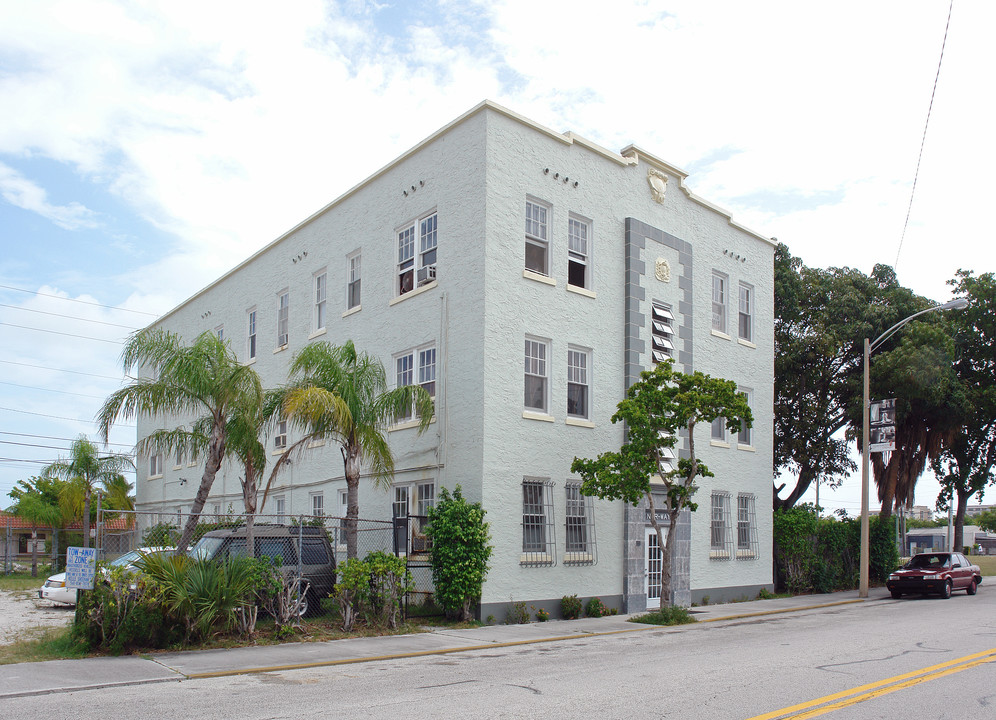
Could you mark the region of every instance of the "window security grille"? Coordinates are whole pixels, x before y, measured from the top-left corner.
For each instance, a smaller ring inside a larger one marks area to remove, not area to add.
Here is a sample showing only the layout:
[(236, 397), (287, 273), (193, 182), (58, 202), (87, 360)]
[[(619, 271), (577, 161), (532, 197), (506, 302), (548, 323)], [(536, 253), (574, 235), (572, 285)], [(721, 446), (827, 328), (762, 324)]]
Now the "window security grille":
[(592, 498), (583, 496), (580, 491), (580, 483), (568, 483), (565, 488), (566, 494), (566, 517), (565, 528), (566, 536), (564, 564), (568, 566), (593, 565), (597, 563), (597, 549), (595, 533), (593, 506)]
[(738, 502), (737, 551), (736, 555), (737, 559), (755, 559), (758, 555), (758, 544), (755, 509), (755, 496), (751, 494), (739, 494)]
[(552, 493), (553, 483), (549, 481), (527, 480), (523, 482), (523, 511), (522, 520), (523, 536), (521, 564), (532, 566), (553, 566), (557, 563), (554, 550), (556, 546)]
[(652, 345), (651, 349), (653, 364), (664, 362), (673, 356), (673, 325), (674, 317), (670, 310), (663, 304), (652, 302), (652, 324), (651, 333)]
[(731, 514), (731, 495), (727, 492), (713, 492), (711, 498), (712, 517), (711, 522), (711, 546), (710, 557), (714, 559), (730, 559), (733, 555), (733, 544)]

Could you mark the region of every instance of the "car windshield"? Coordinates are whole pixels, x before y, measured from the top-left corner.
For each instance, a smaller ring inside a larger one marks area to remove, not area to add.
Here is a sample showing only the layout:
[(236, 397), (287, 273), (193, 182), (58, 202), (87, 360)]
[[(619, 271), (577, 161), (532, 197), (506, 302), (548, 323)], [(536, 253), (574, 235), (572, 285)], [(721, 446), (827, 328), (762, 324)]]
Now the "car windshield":
[(224, 540), (223, 538), (207, 537), (202, 537), (196, 544), (191, 551), (190, 555), (197, 559), (211, 559), (216, 555)]
[(132, 564), (141, 557), (139, 551), (133, 550), (123, 555), (108, 563), (109, 566), (114, 567), (124, 567)]
[(944, 554), (927, 554), (923, 555), (918, 555), (913, 557), (907, 566), (909, 569), (927, 569), (949, 567), (951, 563), (950, 555)]

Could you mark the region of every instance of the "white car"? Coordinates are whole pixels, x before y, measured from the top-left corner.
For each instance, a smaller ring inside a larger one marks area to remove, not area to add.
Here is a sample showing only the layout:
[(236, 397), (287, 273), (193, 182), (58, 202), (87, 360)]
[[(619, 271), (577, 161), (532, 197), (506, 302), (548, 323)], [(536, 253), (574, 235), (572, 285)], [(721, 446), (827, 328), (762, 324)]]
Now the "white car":
[[(63, 572), (50, 576), (38, 592), (39, 598), (63, 605), (75, 605), (77, 601), (77, 588), (66, 588), (66, 573)], [(141, 556), (153, 553), (157, 554), (171, 552), (173, 548), (151, 547), (143, 547), (124, 554), (107, 564), (108, 567), (124, 567), (132, 572), (137, 570), (135, 563)]]

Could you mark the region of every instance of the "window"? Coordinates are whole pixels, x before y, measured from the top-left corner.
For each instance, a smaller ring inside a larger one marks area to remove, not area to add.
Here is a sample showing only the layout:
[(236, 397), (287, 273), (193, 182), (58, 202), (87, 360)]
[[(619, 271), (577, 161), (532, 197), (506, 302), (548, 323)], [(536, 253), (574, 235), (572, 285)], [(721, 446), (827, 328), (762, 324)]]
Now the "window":
[(739, 317), (738, 330), (740, 339), (750, 342), (753, 340), (752, 328), (753, 324), (753, 289), (749, 285), (741, 284), (739, 287)]
[(312, 515), (316, 517), (324, 517), (324, 498), (323, 493), (314, 493), (310, 494), (311, 500)]
[(526, 200), (525, 229), (525, 269), (545, 275), (549, 275), (548, 208), (535, 202)]
[[(419, 287), (436, 280), (437, 227), (437, 214), (432, 214), (398, 231), (398, 295), (403, 295), (418, 286)], [(416, 238), (418, 245), (416, 254)]]
[(727, 278), (720, 274), (714, 272), (712, 278), (712, 329), (722, 333), (726, 333), (726, 294)]
[(321, 330), (326, 327), (326, 310), (327, 304), (326, 300), (327, 292), (327, 273), (323, 271), (315, 276), (315, 281), (314, 285), (315, 293), (315, 306), (314, 310), (315, 324), (315, 331)]
[(590, 260), (589, 248), (590, 222), (574, 217), (570, 217), (568, 223), (568, 285), (590, 289), (590, 272), (589, 268)]
[[(738, 444), (744, 446), (752, 446), (752, 428), (748, 427), (746, 422), (742, 422), (738, 437)], [(740, 391), (746, 398), (748, 406), (752, 406), (752, 391), (744, 388), (740, 388)]]
[(175, 452), (175, 467), (180, 467), (184, 464), (185, 458), (185, 453), (183, 448), (177, 448)]
[(285, 496), (278, 496), (274, 498), (274, 507), (277, 523), (284, 523), (285, 519), (286, 507)]
[(716, 559), (729, 559), (732, 555), (732, 542), (731, 511), (730, 505), (731, 497), (728, 492), (713, 492), (711, 498), (711, 546), (710, 557)]
[(673, 356), (673, 325), (674, 317), (669, 307), (661, 303), (654, 301), (651, 307), (651, 333), (652, 345), (651, 349), (653, 364), (664, 362)]
[(215, 328), (215, 332), (219, 340), (224, 342), (225, 338), (224, 333), (224, 325), (220, 325)]
[(348, 258), (347, 283), (347, 309), (352, 309), (360, 306), (360, 301), (361, 279), (360, 275), (361, 267), (361, 257), (358, 252)]
[(726, 441), (726, 419), (723, 417), (719, 417), (712, 422), (711, 429), (711, 439), (715, 441), (724, 442)]
[[(435, 397), (436, 373), (436, 351), (434, 346), (416, 350), (408, 351), (396, 357), (396, 387), (412, 386), (416, 382), (433, 398)], [(397, 422), (403, 422), (411, 419), (415, 416), (413, 407), (405, 416), (397, 418)]]
[(568, 416), (585, 419), (589, 419), (589, 374), (590, 356), (589, 351), (580, 349), (568, 348), (567, 358), (568, 372), (567, 397), (567, 412)]
[(410, 486), (395, 486), (394, 491), (394, 499), (392, 507), (394, 518), (408, 517), (409, 513), (409, 496)]
[(755, 496), (751, 494), (739, 494), (738, 499), (737, 551), (736, 558), (741, 559), (755, 559), (758, 554), (758, 543), (755, 510)]
[(424, 517), (428, 515), (429, 510), (434, 507), (435, 493), (435, 488), (434, 483), (422, 483), (417, 486), (417, 515)]
[(161, 476), (163, 472), (162, 454), (158, 454), (151, 455), (149, 459), (149, 477)]
[(278, 299), (277, 338), (277, 346), (282, 347), (287, 345), (289, 341), (289, 292), (285, 291), (279, 294)]
[(595, 563), (595, 544), (594, 521), (592, 499), (581, 494), (581, 484), (576, 482), (568, 482), (565, 487), (566, 497), (565, 529), (566, 535), (565, 551), (566, 549), (565, 565), (589, 565)]
[(247, 310), (247, 355), (248, 359), (255, 359), (256, 355), (256, 309)]
[(531, 565), (555, 565), (555, 558), (552, 549), (555, 545), (553, 518), (553, 508), (551, 503), (552, 483), (536, 480), (523, 480), (523, 512), (522, 517), (523, 537), (521, 563)]
[(285, 449), (287, 445), (287, 421), (279, 421), (276, 425), (274, 436), (274, 450), (281, 451)]
[(548, 344), (543, 341), (526, 338), (525, 343), (524, 386), (524, 404), (526, 409), (546, 413), (548, 408), (547, 396), (548, 392), (548, 366), (547, 362)]

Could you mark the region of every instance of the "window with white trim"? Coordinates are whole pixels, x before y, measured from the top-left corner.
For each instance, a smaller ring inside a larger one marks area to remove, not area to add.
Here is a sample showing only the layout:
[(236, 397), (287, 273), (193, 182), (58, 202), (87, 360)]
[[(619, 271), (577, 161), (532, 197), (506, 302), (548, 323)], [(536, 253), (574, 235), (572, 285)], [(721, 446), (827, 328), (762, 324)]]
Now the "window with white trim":
[(549, 246), (548, 223), (549, 207), (527, 199), (526, 203), (525, 226), (525, 269), (534, 272), (545, 275), (549, 275)]
[[(740, 430), (738, 434), (738, 444), (744, 446), (752, 446), (752, 428), (748, 426), (746, 422), (742, 420)], [(739, 392), (745, 396), (748, 406), (752, 408), (752, 390), (745, 388), (739, 388)]]
[(184, 464), (185, 460), (185, 453), (183, 447), (178, 447), (175, 451), (175, 467), (178, 468)]
[(409, 513), (410, 490), (410, 486), (406, 485), (394, 486), (394, 500), (392, 506), (392, 516), (396, 518), (408, 517)]
[(523, 531), (521, 564), (536, 566), (554, 566), (556, 561), (554, 550), (556, 544), (555, 540), (552, 498), (552, 482), (540, 480), (527, 480), (522, 483), (523, 497), (522, 524)]
[(726, 333), (727, 325), (726, 315), (727, 313), (727, 283), (728, 281), (726, 276), (714, 271), (712, 277), (712, 329), (719, 332)]
[(587, 289), (591, 288), (590, 253), (590, 244), (591, 226), (590, 222), (575, 216), (570, 216), (568, 222), (568, 285)]
[(397, 268), (398, 280), (397, 290), (399, 296), (436, 280), (437, 230), (437, 214), (433, 212), (398, 231), (398, 264)]
[(360, 306), (361, 294), (361, 256), (359, 251), (348, 257), (347, 280), (347, 309), (351, 309)]
[(283, 347), (287, 345), (289, 341), (289, 291), (283, 291), (278, 295), (277, 334), (277, 347)]
[(594, 522), (594, 517), (592, 499), (581, 494), (581, 482), (567, 482), (565, 486), (566, 503), (565, 518), (565, 565), (592, 565), (596, 562)]
[(247, 310), (247, 355), (248, 359), (255, 359), (256, 355), (256, 308)]
[(157, 453), (150, 456), (149, 461), (149, 477), (161, 476), (163, 473), (163, 463), (162, 454)]
[(738, 494), (738, 501), (737, 550), (736, 559), (755, 559), (758, 555), (758, 543), (755, 506), (755, 496), (751, 494)]
[(215, 328), (215, 333), (219, 340), (223, 342), (225, 341), (224, 325), (220, 325)]
[(427, 517), (429, 510), (433, 508), (435, 503), (435, 484), (430, 482), (418, 484), (417, 489), (417, 497), (416, 514), (423, 517)]
[(711, 496), (711, 537), (710, 558), (717, 559), (731, 559), (733, 547), (731, 515), (731, 496), (729, 492), (714, 491)]
[[(434, 346), (430, 346), (404, 352), (396, 357), (396, 387), (410, 386), (416, 383), (420, 386), (434, 399), (436, 386), (436, 350)], [(405, 416), (397, 418), (397, 422), (404, 422), (415, 417), (415, 409), (411, 408)]]
[(285, 496), (276, 496), (274, 499), (274, 509), (277, 523), (283, 523), (285, 519), (286, 509), (286, 503)]
[(738, 328), (739, 338), (748, 342), (753, 342), (753, 316), (754, 294), (753, 288), (747, 284), (741, 283), (739, 287), (739, 301)]
[(725, 417), (719, 417), (712, 421), (711, 430), (711, 439), (717, 441), (722, 442), (726, 441), (726, 421)]
[(591, 354), (589, 350), (569, 346), (567, 354), (568, 381), (567, 386), (567, 416), (582, 419), (589, 419), (590, 411), (589, 403), (590, 389), (590, 364)]
[(549, 352), (549, 344), (545, 341), (527, 337), (525, 341), (524, 370), (524, 409), (544, 413), (548, 412), (549, 370), (547, 359)]
[(274, 450), (281, 451), (287, 448), (287, 423), (286, 419), (281, 421), (277, 422), (273, 439)]
[(327, 273), (323, 270), (314, 276), (314, 296), (315, 300), (314, 309), (314, 330), (318, 331), (326, 328), (327, 318)]
[(651, 350), (653, 364), (664, 362), (673, 357), (673, 338), (674, 332), (673, 327), (674, 317), (669, 306), (653, 300), (651, 307), (651, 335), (652, 345)]
[(319, 492), (317, 493), (310, 493), (312, 515), (316, 517), (324, 517), (324, 497), (323, 493)]

